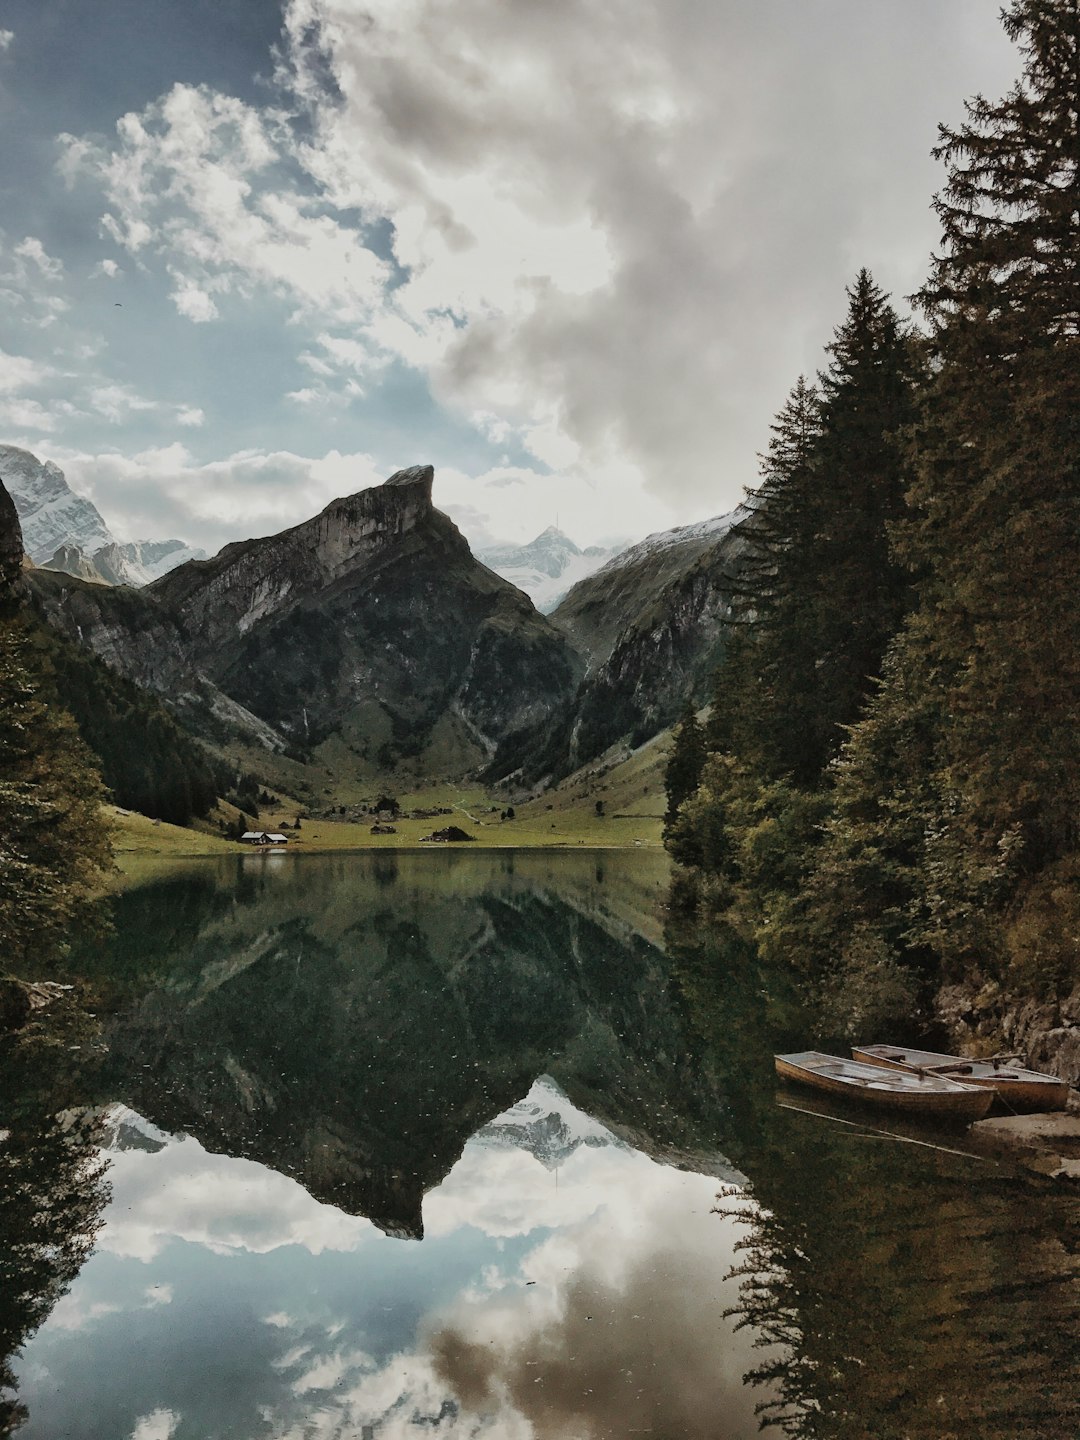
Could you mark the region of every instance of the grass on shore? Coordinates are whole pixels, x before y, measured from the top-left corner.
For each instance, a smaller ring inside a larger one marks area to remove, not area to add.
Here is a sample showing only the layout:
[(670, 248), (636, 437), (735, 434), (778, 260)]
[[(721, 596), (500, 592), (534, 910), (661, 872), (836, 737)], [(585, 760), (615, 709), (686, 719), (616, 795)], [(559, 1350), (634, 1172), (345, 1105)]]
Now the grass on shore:
[[(515, 819), (500, 819), (510, 801), (479, 786), (444, 784), (397, 794), (404, 812), (422, 808), (449, 807), (453, 813), (425, 819), (399, 818), (393, 835), (371, 835), (372, 817), (359, 821), (317, 817), (303, 820), (299, 833), (291, 828), (297, 807), (274, 807), (259, 816), (259, 828), (278, 830), (287, 821), (288, 851), (297, 853), (418, 847), (431, 832), (454, 824), (475, 837), (475, 843), (460, 848), (559, 847), (627, 848), (660, 846), (664, 803), (663, 776), (669, 738), (666, 732), (630, 754), (610, 755), (580, 770), (539, 797), (514, 804)], [(159, 856), (173, 859), (238, 854), (248, 849), (204, 828), (182, 828), (107, 806), (118, 862), (134, 856)]]

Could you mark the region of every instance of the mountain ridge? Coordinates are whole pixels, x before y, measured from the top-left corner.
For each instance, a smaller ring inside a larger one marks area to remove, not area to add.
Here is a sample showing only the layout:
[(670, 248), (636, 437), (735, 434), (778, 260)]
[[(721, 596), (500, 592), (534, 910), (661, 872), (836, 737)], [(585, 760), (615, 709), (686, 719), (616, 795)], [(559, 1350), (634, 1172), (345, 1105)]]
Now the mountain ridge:
[(106, 584), (146, 585), (186, 558), (204, 558), (206, 553), (179, 540), (123, 542), (116, 540), (94, 503), (72, 490), (59, 466), (50, 461), (43, 462), (23, 448), (0, 443), (0, 474), (19, 514), (25, 550), (35, 564)]
[(160, 692), (199, 732), (307, 756), (331, 739), (359, 765), (390, 770), (400, 759), (437, 751), (451, 771), (462, 774), (488, 761), (508, 733), (549, 722), (572, 693), (582, 668), (575, 651), (526, 596), (478, 562), (454, 523), (433, 506), (433, 467), (423, 464), (395, 472), (385, 483), (332, 501), (317, 515), (274, 536), (231, 543), (209, 560), (189, 560), (141, 591), (107, 588), (39, 570), (33, 576), (40, 604), (53, 624), (129, 677)]

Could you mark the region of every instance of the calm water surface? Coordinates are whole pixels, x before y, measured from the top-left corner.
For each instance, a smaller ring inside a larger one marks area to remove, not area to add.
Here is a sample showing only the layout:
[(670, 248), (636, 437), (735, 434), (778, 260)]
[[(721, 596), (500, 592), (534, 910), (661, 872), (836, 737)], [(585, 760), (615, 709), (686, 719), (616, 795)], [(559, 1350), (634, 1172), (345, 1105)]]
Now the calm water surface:
[(677, 1440), (749, 1440), (762, 1420), (800, 1437), (1048, 1437), (1080, 1436), (1080, 1232), (1076, 1198), (962, 1151), (954, 1137), (892, 1135), (778, 1105), (770, 1054), (785, 1038), (768, 980), (736, 942), (664, 944), (659, 917), (667, 873), (658, 856), (506, 854), (258, 856), (194, 864), (136, 885), (117, 901), (113, 940), (79, 957), (98, 997), (96, 1018), (43, 1027), (34, 1044), (4, 1051), (0, 1157), (0, 1344), (8, 1421), (23, 1440), (370, 1440), (398, 1437), (589, 1440), (642, 1434)]

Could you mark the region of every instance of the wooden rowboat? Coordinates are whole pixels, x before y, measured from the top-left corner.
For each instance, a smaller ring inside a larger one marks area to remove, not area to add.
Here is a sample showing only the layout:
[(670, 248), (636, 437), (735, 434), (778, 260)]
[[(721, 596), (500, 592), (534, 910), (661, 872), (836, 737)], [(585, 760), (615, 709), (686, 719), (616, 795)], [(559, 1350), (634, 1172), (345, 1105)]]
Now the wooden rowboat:
[(1045, 1111), (1063, 1110), (1067, 1106), (1069, 1088), (1066, 1082), (1057, 1077), (1028, 1070), (996, 1060), (976, 1060), (890, 1045), (873, 1045), (853, 1048), (853, 1056), (857, 1061), (906, 1072), (941, 1075), (958, 1080), (965, 1084), (988, 1088), (1014, 1109)]
[(993, 1092), (936, 1074), (916, 1073), (810, 1051), (774, 1057), (776, 1072), (781, 1078), (862, 1103), (927, 1118), (968, 1123), (984, 1118), (993, 1100)]

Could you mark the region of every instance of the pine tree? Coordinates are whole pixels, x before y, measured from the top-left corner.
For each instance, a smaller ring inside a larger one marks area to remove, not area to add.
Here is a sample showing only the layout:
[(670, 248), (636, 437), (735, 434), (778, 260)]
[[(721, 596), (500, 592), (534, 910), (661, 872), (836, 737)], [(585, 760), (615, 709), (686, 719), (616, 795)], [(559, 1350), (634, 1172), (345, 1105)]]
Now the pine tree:
[(1080, 0), (1014, 0), (1002, 21), (1024, 56), (1023, 77), (998, 104), (976, 97), (959, 129), (942, 128), (937, 153), (949, 174), (935, 205), (943, 227), (943, 247), (917, 300), (931, 323), (937, 368), (920, 437), (919, 467), (911, 495), (916, 517), (901, 531), (904, 553), (928, 571), (921, 595), (929, 682), (943, 687), (945, 722), (939, 757), (943, 824), (975, 869), (1006, 849), (1021, 852), (1030, 871), (1076, 847), (1080, 797), (1080, 613), (1077, 584), (1080, 556)]
[(4, 938), (4, 964), (17, 972), (29, 966), (35, 968), (65, 948), (76, 925), (85, 920), (96, 886), (111, 857), (100, 808), (104, 793), (93, 759), (82, 743), (69, 716), (44, 701), (42, 679), (34, 673), (24, 620), (0, 617), (0, 933)]
[(680, 805), (694, 793), (700, 781), (705, 757), (704, 736), (692, 702), (688, 699), (681, 719), (674, 732), (672, 748), (665, 771), (665, 790), (667, 797), (667, 811), (664, 826), (669, 828), (675, 821)]
[[(883, 954), (927, 974), (929, 956), (948, 979), (989, 971), (1001, 978), (1021, 959), (1053, 970), (1062, 942), (1080, 923), (1075, 887), (1056, 869), (1076, 849), (1080, 794), (1080, 616), (1076, 580), (1080, 558), (1080, 22), (1078, 0), (1019, 0), (1002, 17), (1025, 59), (1022, 79), (999, 104), (977, 97), (960, 129), (942, 128), (936, 155), (948, 165), (947, 183), (936, 201), (944, 238), (927, 284), (916, 298), (931, 326), (932, 369), (916, 430), (909, 516), (893, 528), (897, 551), (917, 575), (918, 603), (895, 645), (881, 693), (852, 732), (837, 770), (837, 812), (826, 837), (814, 886), (820, 941), (842, 952), (859, 926), (871, 928)], [(1023, 936), (1016, 941), (1006, 911), (1021, 917)]]
[(915, 350), (883, 293), (864, 269), (848, 292), (848, 314), (827, 348), (830, 359), (817, 391), (801, 378), (777, 417), (770, 446), (762, 461), (762, 484), (750, 497), (754, 513), (744, 527), (748, 553), (734, 621), (751, 635), (733, 646), (733, 657), (743, 673), (718, 715), (716, 730), (727, 727), (736, 753), (759, 770), (764, 781), (789, 777), (799, 786), (814, 786), (843, 741), (843, 727), (854, 723), (869, 697), (885, 651), (909, 603), (910, 579), (890, 555), (889, 529), (904, 513), (904, 492), (908, 481), (904, 430), (914, 420)]

